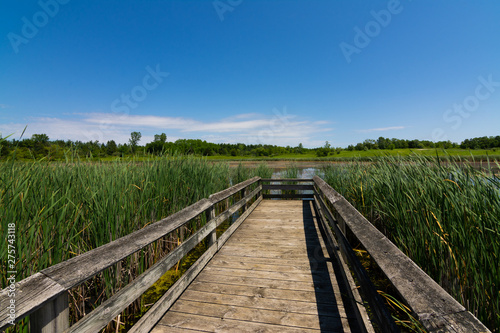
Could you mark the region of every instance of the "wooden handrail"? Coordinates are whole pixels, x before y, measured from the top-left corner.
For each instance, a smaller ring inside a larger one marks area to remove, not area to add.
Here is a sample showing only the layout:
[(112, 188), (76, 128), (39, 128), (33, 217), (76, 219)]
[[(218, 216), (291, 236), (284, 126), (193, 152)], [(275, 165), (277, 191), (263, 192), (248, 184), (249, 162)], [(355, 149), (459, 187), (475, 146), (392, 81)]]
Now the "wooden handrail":
[[(361, 284), (361, 280), (369, 280), (355, 263), (356, 258), (346, 237), (347, 230), (361, 243), (426, 329), (430, 331), (455, 332), (490, 332), (484, 325), (446, 292), (365, 218), (341, 195), (320, 178), (316, 176), (312, 179), (263, 179), (255, 177), (212, 195), (170, 216), (133, 233), (66, 261), (43, 270), (17, 283), (16, 306), (16, 322), (31, 313), (32, 330), (37, 332), (50, 322), (49, 332), (88, 332), (98, 330), (106, 325), (150, 286), (177, 261), (209, 235), (209, 249), (139, 322), (131, 331), (138, 332), (151, 327), (154, 319), (159, 317), (174, 301), (230, 236), (265, 196), (262, 190), (312, 190), (314, 194), (303, 193), (267, 195), (267, 197), (314, 198), (321, 217), (334, 231), (340, 251), (349, 261)], [(100, 272), (182, 226), (201, 214), (207, 214), (207, 223), (175, 249), (69, 329), (67, 305), (68, 290), (84, 282)], [(8, 327), (10, 319), (7, 307), (3, 305), (10, 301), (5, 288), (0, 295), (0, 331)], [(218, 240), (214, 229), (241, 209), (244, 211)], [(238, 200), (215, 217), (214, 205), (238, 193), (242, 193)], [(248, 194), (249, 186), (257, 183), (256, 187)], [(307, 182), (312, 184), (285, 184), (289, 182), (302, 183)], [(251, 207), (247, 205), (257, 197)], [(266, 184), (270, 182), (278, 182), (281, 184)]]
[(208, 199), (210, 200), (212, 204), (215, 204), (235, 194), (240, 191), (257, 182), (261, 180), (261, 178), (256, 176), (252, 178), (221, 191), (210, 195)]
[(331, 212), (339, 226), (344, 224), (365, 249), (384, 273), (400, 295), (426, 329), (430, 331), (451, 332), (491, 332), (476, 317), (469, 312), (421, 269), (374, 226), (342, 196), (333, 189), (323, 180), (315, 175), (313, 179), (317, 187), (319, 194), (323, 196), (335, 211)]
[[(260, 177), (255, 177), (220, 192), (216, 193), (189, 206), (176, 213), (135, 232), (73, 258), (50, 267), (16, 283), (16, 322), (30, 314), (38, 320), (46, 320), (38, 314), (48, 311), (42, 311), (47, 307), (51, 309), (60, 303), (60, 298), (67, 298), (67, 291), (91, 278), (100, 272), (182, 226), (192, 219), (213, 209), (215, 204), (239, 192), (244, 191), (251, 185), (260, 181)], [(82, 319), (80, 324), (76, 324), (75, 329), (80, 332), (84, 327), (88, 331), (92, 331), (97, 327), (103, 327), (119, 313), (141, 294), (137, 292), (150, 286), (177, 261), (209, 234), (215, 234), (215, 228), (237, 211), (248, 204), (258, 194), (258, 199), (262, 200), (262, 185), (258, 187), (216, 217), (209, 218), (204, 226), (177, 248), (150, 268), (134, 281), (105, 302), (99, 308), (98, 315), (87, 315), (88, 319)], [(7, 328), (10, 324), (11, 319), (7, 307), (2, 305), (9, 303), (8, 289), (3, 289), (0, 294), (0, 330)], [(63, 317), (68, 315), (65, 313), (53, 319), (52, 331), (60, 331), (65, 330), (68, 324)], [(40, 325), (34, 324), (37, 330)]]
[(313, 181), (312, 179), (296, 178), (282, 178), (278, 179), (270, 178), (262, 178), (261, 181), (264, 182), (281, 182), (279, 183), (288, 182), (303, 182), (312, 183)]

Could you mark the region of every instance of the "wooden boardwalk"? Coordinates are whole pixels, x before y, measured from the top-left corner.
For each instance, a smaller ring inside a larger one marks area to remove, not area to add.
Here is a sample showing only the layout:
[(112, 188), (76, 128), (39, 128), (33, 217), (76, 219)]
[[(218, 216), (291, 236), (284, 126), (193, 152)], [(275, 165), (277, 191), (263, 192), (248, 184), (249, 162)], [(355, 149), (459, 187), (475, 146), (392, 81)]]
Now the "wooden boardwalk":
[[(205, 239), (209, 247), (199, 258), (131, 328), (129, 333), (157, 332), (374, 332), (373, 323), (382, 331), (396, 333), (400, 331), (352, 246), (362, 246), (415, 317), (428, 331), (460, 333), (465, 332), (491, 332), (472, 313), (468, 311), (402, 252), (343, 197), (317, 175), (310, 179), (265, 179), (253, 177), (200, 200), (177, 212), (123, 237), (42, 270), (0, 291), (0, 304), (12, 304), (11, 291), (15, 290), (15, 311), (11, 305), (0, 307), (0, 332), (17, 323), (29, 321), (30, 333), (98, 333), (116, 319), (167, 272)], [(121, 269), (120, 262), (155, 243), (163, 248), (165, 239), (173, 238), (179, 243), (144, 272), (127, 283), (78, 321), (70, 326), (70, 291), (109, 268)], [(205, 220), (187, 239), (182, 239), (183, 227)], [(238, 211), (240, 216), (221, 234), (217, 234), (216, 228), (234, 216)], [(265, 200), (274, 198), (283, 199), (293, 198), (302, 200)]]
[(352, 305), (346, 304), (341, 291), (345, 286), (342, 282), (338, 283), (334, 270), (335, 260), (330, 260), (316, 220), (311, 201), (264, 200), (243, 223), (158, 323), (152, 332), (191, 332), (195, 331), (214, 332), (359, 332), (359, 327), (350, 310)]

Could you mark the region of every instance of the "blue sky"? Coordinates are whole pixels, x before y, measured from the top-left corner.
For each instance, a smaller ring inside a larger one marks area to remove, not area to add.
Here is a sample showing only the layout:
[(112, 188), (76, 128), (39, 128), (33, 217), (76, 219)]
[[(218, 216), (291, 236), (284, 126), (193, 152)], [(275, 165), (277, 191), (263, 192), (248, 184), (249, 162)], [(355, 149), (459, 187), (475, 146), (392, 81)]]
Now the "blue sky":
[(500, 134), (500, 1), (365, 1), (297, 0), (117, 1), (42, 0), (38, 1), (2, 1), (0, 9), (0, 132), (5, 136), (12, 133), (17, 139), (27, 124), (26, 136), (44, 132), (52, 139), (90, 140), (127, 142), (131, 131), (141, 131), (141, 145), (153, 140), (153, 135), (165, 132), (170, 142), (179, 138), (198, 138), (213, 142), (256, 143), (316, 147), (327, 141), (337, 148), (379, 136), (409, 139), (462, 141), (467, 138)]

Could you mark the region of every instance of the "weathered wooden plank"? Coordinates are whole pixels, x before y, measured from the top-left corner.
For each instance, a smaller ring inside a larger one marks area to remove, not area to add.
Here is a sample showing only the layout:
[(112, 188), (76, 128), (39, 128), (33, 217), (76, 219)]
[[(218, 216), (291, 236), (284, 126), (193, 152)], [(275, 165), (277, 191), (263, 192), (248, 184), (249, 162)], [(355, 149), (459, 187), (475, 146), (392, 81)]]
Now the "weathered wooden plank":
[[(365, 218), (344, 198), (336, 192), (320, 178), (315, 176), (314, 180), (318, 187), (333, 206), (336, 211), (336, 219), (345, 223), (350, 230), (360, 242), (398, 291), (400, 295), (425, 326), (430, 323), (426, 318), (437, 318), (464, 312), (465, 308), (443, 289)], [(490, 332), (478, 319), (461, 323), (461, 325), (474, 325), (474, 329), (480, 332)], [(425, 328), (430, 330), (435, 329), (431, 326)]]
[(206, 331), (183, 328), (177, 327), (168, 326), (170, 327), (159, 325), (153, 329), (153, 332), (160, 333), (168, 332), (169, 333), (185, 333), (202, 332), (206, 332)]
[(201, 272), (197, 280), (201, 282), (215, 282), (219, 283), (222, 281), (226, 284), (238, 285), (252, 287), (258, 287), (274, 289), (281, 289), (303, 291), (324, 291), (330, 285), (326, 282), (322, 283), (317, 281), (313, 282), (292, 281), (287, 281), (286, 284), (279, 280), (273, 279), (257, 278), (250, 276), (230, 276), (219, 274), (216, 272)]
[[(286, 260), (287, 259), (270, 258), (248, 257), (243, 257), (232, 255), (227, 253), (223, 253), (219, 252), (217, 256), (211, 261), (214, 263), (221, 261), (232, 262), (238, 262), (246, 264), (270, 264), (276, 266), (290, 267), (294, 267), (302, 269), (306, 269), (310, 267), (311, 263), (310, 258), (305, 258), (305, 256), (303, 260), (292, 259)], [(314, 262), (322, 262), (327, 259), (320, 259), (322, 260), (315, 259)]]
[(291, 274), (307, 274), (310, 272), (318, 272), (318, 268), (303, 266), (302, 267), (296, 266), (276, 266), (272, 264), (248, 263), (234, 261), (234, 262), (219, 261), (211, 263), (211, 267), (217, 268), (230, 269), (247, 270), (249, 275), (256, 271), (271, 272), (281, 272)]
[[(306, 291), (302, 290), (296, 290), (257, 286), (236, 284), (228, 284), (217, 281), (218, 282), (209, 282), (198, 279), (189, 286), (190, 290), (230, 295), (236, 295), (253, 297), (270, 298), (286, 300), (298, 301), (327, 304), (334, 304), (334, 300), (329, 298), (330, 294), (325, 292), (311, 289)], [(343, 305), (336, 305), (340, 308)], [(338, 313), (342, 313), (340, 309)]]
[(352, 269), (356, 276), (358, 283), (363, 291), (366, 300), (370, 305), (375, 317), (377, 323), (384, 331), (391, 332), (400, 332), (380, 295), (371, 281), (366, 271), (357, 257), (348, 241), (336, 223), (334, 223), (333, 219), (322, 198), (318, 197), (318, 201), (322, 204), (323, 211), (328, 216), (329, 224), (337, 236), (338, 244), (343, 254), (350, 264)]
[(106, 326), (111, 320), (117, 316), (127, 307), (138, 298), (163, 275), (216, 228), (216, 223), (212, 220), (207, 223), (174, 250), (133, 281), (119, 291), (70, 328), (67, 332), (95, 332), (100, 330)]
[(40, 308), (33, 313), (30, 317), (30, 331), (33, 333), (58, 333), (63, 331), (69, 327), (69, 304), (68, 300), (69, 296), (66, 291), (55, 299), (46, 303)]
[(332, 261), (336, 262), (338, 268), (337, 275), (344, 281), (345, 285), (343, 289), (343, 296), (349, 299), (353, 305), (353, 310), (356, 321), (359, 325), (360, 331), (368, 333), (374, 333), (374, 329), (372, 325), (363, 301), (360, 295), (353, 278), (349, 271), (349, 268), (343, 259), (340, 253), (340, 249), (338, 243), (333, 234), (330, 225), (334, 225), (335, 223), (329, 211), (326, 207), (322, 198), (320, 198), (315, 189), (316, 195), (314, 204), (319, 215), (319, 223), (321, 223), (323, 231), (325, 235), (325, 240), (328, 244), (329, 251), (331, 254)]
[(317, 313), (311, 314), (296, 313), (285, 310), (272, 309), (272, 310), (253, 308), (219, 304), (213, 304), (204, 302), (192, 301), (180, 299), (172, 308), (171, 311), (179, 312), (189, 314), (216, 317), (221, 317), (225, 319), (229, 319), (261, 323), (310, 329), (321, 329), (323, 326), (333, 330), (343, 330), (342, 319), (338, 313), (331, 312), (326, 315), (321, 317), (321, 323)]
[(206, 251), (184, 274), (152, 307), (151, 309), (144, 314), (141, 318), (129, 331), (129, 333), (136, 333), (149, 332), (162, 317), (164, 314), (179, 297), (189, 285), (204, 268), (217, 251), (217, 247), (216, 243), (206, 250)]
[(0, 332), (12, 325), (10, 323), (13, 318), (15, 323), (16, 322), (38, 309), (44, 302), (48, 302), (65, 293), (66, 289), (50, 278), (41, 273), (37, 273), (15, 284), (15, 318), (11, 317), (10, 301), (13, 297), (9, 297), (9, 289), (7, 288), (1, 290), (0, 295), (0, 302), (1, 306), (0, 311)]
[(54, 280), (65, 288), (69, 289), (80, 284), (98, 273), (132, 254), (176, 229), (203, 212), (211, 206), (211, 202), (205, 198), (196, 203), (172, 215), (146, 227), (121, 238), (73, 258), (40, 271)]
[(220, 249), (234, 233), (236, 229), (238, 229), (245, 220), (254, 210), (259, 204), (262, 200), (262, 197), (260, 197), (233, 223), (224, 233), (223, 233), (217, 241), (217, 245), (218, 249)]
[[(259, 246), (265, 246), (270, 249), (272, 248), (295, 247), (302, 247), (305, 249), (307, 248), (305, 244), (306, 239), (302, 239), (302, 242), (297, 241), (293, 241), (284, 237), (280, 239), (275, 242), (272, 241), (272, 239), (262, 237), (264, 238), (259, 239)], [(232, 238), (231, 241), (228, 245), (234, 246), (236, 245), (240, 245), (243, 247), (252, 246), (252, 239), (244, 238), (240, 237), (234, 240)]]
[[(257, 332), (262, 333), (317, 333), (321, 331), (313, 329), (298, 328), (287, 326), (280, 326), (260, 323), (256, 323), (248, 321), (243, 321), (205, 316), (187, 314), (176, 312), (172, 312), (171, 315), (164, 317), (159, 325), (155, 327), (152, 333), (163, 333), (170, 332), (170, 328), (186, 328), (205, 331), (204, 332), (232, 333), (236, 332), (243, 333), (253, 333)], [(332, 331), (324, 330), (320, 332), (334, 332)]]
[[(263, 309), (279, 311), (283, 311), (300, 314), (309, 314), (318, 315), (318, 307), (315, 302), (291, 301), (292, 300), (267, 298), (251, 296), (228, 295), (206, 292), (200, 292), (188, 289), (182, 295), (181, 300), (187, 300), (213, 304), (245, 307), (253, 309)], [(322, 309), (327, 313), (333, 313), (333, 315), (338, 316), (338, 308), (334, 305), (325, 304)]]
[(339, 200), (343, 198), (344, 197), (337, 192), (322, 179), (317, 176), (313, 176), (313, 180), (315, 184), (318, 188), (320, 193), (325, 196), (327, 200), (331, 203), (334, 203)]
[(232, 253), (238, 256), (243, 257), (249, 257), (268, 258), (289, 259), (293, 259), (298, 258), (298, 260), (305, 259), (309, 258), (303, 253), (291, 250), (278, 252), (269, 250), (264, 253), (258, 252), (260, 253), (253, 252), (246, 249), (242, 249), (237, 247), (230, 247), (228, 244), (226, 249), (224, 246), (221, 250), (221, 253), (228, 254)]
[(235, 213), (239, 211), (240, 209), (244, 208), (246, 204), (252, 200), (254, 196), (258, 194), (260, 192), (261, 188), (259, 185), (258, 187), (248, 194), (243, 198), (221, 213), (215, 217), (215, 220), (218, 226), (228, 219)]
[(286, 199), (305, 199), (303, 198), (309, 199), (313, 198), (313, 194), (292, 194), (287, 193), (283, 194), (263, 194), (264, 199), (281, 199), (279, 198)]
[(262, 187), (263, 190), (287, 190), (285, 191), (297, 190), (306, 191), (304, 190), (312, 191), (315, 187), (311, 184), (312, 185), (294, 184), (290, 185), (280, 184), (263, 184)]
[[(332, 330), (349, 332), (353, 317), (348, 318), (342, 303), (342, 298), (330, 265), (324, 255), (324, 244), (318, 241), (319, 235), (308, 205), (300, 201), (292, 203), (281, 201), (282, 205), (263, 201), (239, 227), (218, 253), (156, 326), (157, 332), (165, 331), (171, 326), (210, 331), (223, 331), (229, 327), (228, 331), (242, 331), (256, 324), (273, 325), (269, 331), (292, 331), (298, 328), (303, 332), (313, 327), (322, 332)], [(275, 235), (280, 241), (272, 243), (268, 235)], [(265, 327), (259, 327), (250, 331), (266, 331)], [(269, 207), (273, 212), (265, 212)], [(293, 243), (286, 242), (293, 238)]]
[(214, 204), (219, 202), (233, 195), (252, 184), (256, 183), (256, 182), (260, 181), (260, 177), (257, 177), (257, 176), (242, 182), (222, 191), (213, 194), (209, 196), (209, 200)]
[(444, 332), (463, 333), (482, 333), (487, 331), (481, 330), (482, 323), (474, 316), (470, 312), (466, 311), (455, 313), (449, 315), (436, 317), (432, 316), (433, 315), (423, 318), (422, 317), (422, 322), (429, 332), (444, 333)]
[(263, 178), (260, 180), (264, 183), (271, 182), (278, 182), (282, 183), (291, 182), (308, 183), (312, 183), (313, 181), (312, 179), (296, 178), (283, 178), (279, 179), (267, 178)]
[(205, 268), (207, 272), (213, 272), (220, 275), (243, 276), (252, 275), (252, 277), (259, 278), (274, 279), (281, 280), (284, 284), (290, 281), (295, 281), (310, 282), (314, 281), (312, 276), (313, 274), (322, 276), (327, 278), (327, 273), (323, 272), (313, 272), (307, 273), (293, 272), (295, 273), (272, 271), (252, 271), (237, 269), (210, 266)]

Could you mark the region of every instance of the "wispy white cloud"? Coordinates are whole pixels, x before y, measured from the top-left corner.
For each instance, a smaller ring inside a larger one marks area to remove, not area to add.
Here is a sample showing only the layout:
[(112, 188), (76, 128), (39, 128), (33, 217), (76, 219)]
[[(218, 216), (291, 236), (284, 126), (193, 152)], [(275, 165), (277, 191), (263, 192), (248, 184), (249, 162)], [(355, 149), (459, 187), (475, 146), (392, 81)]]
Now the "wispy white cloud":
[(392, 126), (394, 127), (377, 128), (369, 129), (357, 130), (357, 132), (364, 133), (376, 132), (381, 131), (386, 131), (401, 130), (407, 128), (404, 126)]
[(274, 114), (266, 115), (254, 113), (234, 115), (233, 117), (208, 122), (182, 117), (175, 117), (144, 115), (121, 115), (113, 113), (98, 113), (76, 114), (70, 119), (39, 117), (30, 119), (28, 124), (0, 124), (0, 131), (4, 133), (15, 133), (18, 137), (26, 125), (29, 125), (24, 137), (28, 137), (36, 133), (45, 133), (52, 139), (108, 142), (108, 140), (114, 140), (121, 143), (126, 143), (132, 131), (140, 131), (143, 135), (142, 144), (152, 141), (153, 134), (165, 132), (168, 136), (169, 142), (178, 138), (200, 138), (213, 142), (274, 144), (279, 145), (297, 145), (300, 141), (306, 146), (314, 146), (319, 142), (323, 142), (315, 137), (320, 133), (326, 133), (332, 129), (325, 127), (326, 122), (298, 120), (296, 116), (287, 114), (286, 110), (280, 113), (274, 110)]
[(0, 104), (0, 109), (5, 109), (11, 107), (8, 105), (4, 104)]

